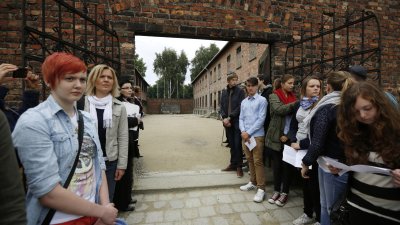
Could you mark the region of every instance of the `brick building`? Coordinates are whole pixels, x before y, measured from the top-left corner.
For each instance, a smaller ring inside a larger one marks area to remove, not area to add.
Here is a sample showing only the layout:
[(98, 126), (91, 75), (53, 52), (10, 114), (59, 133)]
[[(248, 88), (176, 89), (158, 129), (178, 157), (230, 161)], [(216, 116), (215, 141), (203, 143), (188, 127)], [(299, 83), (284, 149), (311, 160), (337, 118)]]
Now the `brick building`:
[(198, 114), (205, 114), (218, 111), (219, 109), (221, 92), (227, 86), (227, 74), (234, 71), (239, 77), (239, 83), (244, 82), (249, 76), (257, 76), (259, 68), (260, 60), (264, 61), (263, 54), (268, 51), (268, 45), (266, 44), (235, 42), (228, 42), (215, 56), (201, 72), (196, 77), (192, 82), (193, 87), (194, 105), (193, 113)]
[[(378, 76), (381, 84), (388, 91), (398, 86), (400, 66), (400, 33), (395, 31), (400, 30), (400, 1), (387, 0), (373, 1), (350, 0), (346, 1), (328, 0), (291, 1), (283, 0), (259, 0), (255, 1), (221, 0), (180, 1), (172, 0), (46, 0), (43, 8), (43, 0), (1, 0), (0, 5), (0, 61), (23, 65), (29, 64), (38, 70), (41, 59), (52, 52), (68, 49), (86, 60), (88, 64), (100, 63), (107, 58), (118, 67), (121, 74), (134, 74), (133, 58), (135, 49), (135, 35), (219, 40), (269, 44), (271, 61), (270, 70), (272, 76), (286, 74), (288, 66), (295, 68), (290, 72), (299, 73), (317, 71), (324, 73), (332, 69), (340, 69), (356, 63), (362, 63), (367, 66), (370, 72)], [(9, 102), (18, 99), (23, 85), (16, 83), (15, 88), (8, 96)], [(300, 44), (292, 49), (287, 49), (294, 41)], [(320, 36), (320, 38), (302, 43), (313, 36)], [(371, 21), (359, 22), (367, 17), (372, 17)], [(342, 24), (353, 24), (347, 29)], [(299, 65), (311, 65), (300, 69)], [(98, 27), (110, 29), (105, 31)], [(78, 46), (75, 50), (70, 46)], [(89, 51), (95, 53), (90, 56)]]

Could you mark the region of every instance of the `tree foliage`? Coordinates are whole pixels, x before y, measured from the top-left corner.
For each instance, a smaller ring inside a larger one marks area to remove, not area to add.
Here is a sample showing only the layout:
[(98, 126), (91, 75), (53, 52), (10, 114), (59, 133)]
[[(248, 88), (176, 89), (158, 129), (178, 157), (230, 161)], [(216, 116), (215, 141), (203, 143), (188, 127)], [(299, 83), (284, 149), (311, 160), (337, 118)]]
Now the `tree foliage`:
[(146, 74), (147, 68), (145, 62), (144, 62), (142, 57), (141, 59), (137, 53), (135, 53), (134, 58), (134, 62), (133, 60), (134, 66), (140, 74), (144, 77), (145, 77), (145, 72)]
[(191, 61), (191, 66), (190, 73), (191, 81), (193, 81), (195, 77), (199, 74), (210, 61), (219, 51), (220, 50), (216, 45), (215, 43), (211, 43), (209, 47), (205, 48), (207, 47), (202, 46), (195, 52), (195, 56)]
[(154, 71), (159, 78), (156, 85), (158, 85), (158, 90), (162, 89), (162, 92), (157, 92), (163, 94), (158, 97), (169, 98), (175, 98), (181, 95), (180, 91), (182, 92), (183, 88), (183, 84), (185, 79), (185, 74), (186, 74), (189, 63), (188, 59), (184, 51), (181, 51), (179, 57), (175, 50), (170, 48), (164, 48), (163, 53), (156, 53), (156, 58), (153, 64)]

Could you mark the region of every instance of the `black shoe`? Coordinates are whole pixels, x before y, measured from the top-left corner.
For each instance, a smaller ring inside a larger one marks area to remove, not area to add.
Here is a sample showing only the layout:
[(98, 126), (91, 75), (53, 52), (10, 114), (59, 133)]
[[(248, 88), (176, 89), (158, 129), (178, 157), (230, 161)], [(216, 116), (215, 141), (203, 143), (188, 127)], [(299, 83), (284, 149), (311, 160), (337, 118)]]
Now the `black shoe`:
[(135, 206), (132, 204), (130, 204), (124, 209), (119, 210), (125, 212), (130, 211), (134, 211), (135, 210)]
[(137, 203), (137, 199), (135, 198), (131, 198), (130, 204), (133, 204)]
[(230, 145), (228, 144), (224, 147), (230, 147)]
[(228, 140), (224, 140), (226, 141), (223, 141), (223, 143), (228, 143)]
[(144, 156), (141, 155), (138, 156), (139, 158)]

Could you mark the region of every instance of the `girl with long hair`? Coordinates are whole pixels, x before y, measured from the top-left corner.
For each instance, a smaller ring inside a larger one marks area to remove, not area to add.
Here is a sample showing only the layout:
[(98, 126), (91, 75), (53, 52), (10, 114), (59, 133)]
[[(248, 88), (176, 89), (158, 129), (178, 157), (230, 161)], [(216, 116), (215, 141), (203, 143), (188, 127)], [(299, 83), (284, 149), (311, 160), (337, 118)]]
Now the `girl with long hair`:
[[(298, 105), (296, 103), (296, 113), (293, 115), (288, 136), (290, 140), (291, 146), (295, 149), (302, 149), (306, 150), (309, 143), (308, 135), (309, 131), (307, 130), (303, 121), (322, 97), (322, 82), (317, 76), (310, 76), (303, 79), (300, 91), (301, 99)], [(314, 221), (313, 216), (314, 211), (316, 215), (315, 219), (318, 223), (320, 220), (320, 204), (318, 178), (318, 164), (313, 162), (313, 169), (309, 173), (309, 178), (303, 180), (303, 193), (304, 213), (293, 222), (294, 225), (308, 224)]]
[[(336, 127), (337, 122), (336, 119), (337, 106), (340, 102), (340, 98), (341, 92), (347, 89), (352, 83), (351, 75), (347, 72), (343, 71), (336, 71), (328, 74), (326, 81), (327, 84), (326, 89), (327, 95), (324, 96), (310, 112), (308, 116), (303, 120), (305, 128), (309, 133), (310, 144), (307, 153), (302, 160), (302, 168), (301, 172), (303, 178), (309, 178), (308, 171), (310, 166), (314, 164), (319, 156), (326, 156), (337, 160), (343, 162), (345, 161), (344, 150), (337, 136)], [(345, 192), (348, 178), (348, 173), (338, 176), (330, 172), (326, 172), (319, 166), (318, 171), (321, 211), (321, 219), (320, 223), (323, 225), (330, 225), (330, 219), (329, 215), (332, 206), (341, 195)]]
[(350, 208), (349, 214), (350, 224), (354, 225), (363, 224), (385, 224), (383, 225), (400, 224), (400, 218), (400, 113), (393, 107), (383, 91), (380, 90), (375, 84), (368, 82), (361, 82), (356, 84), (344, 92), (341, 101), (338, 111), (338, 116), (339, 138), (343, 141), (345, 148), (345, 153), (348, 164), (364, 164), (389, 169), (391, 170), (391, 176), (369, 173), (352, 172), (349, 184), (350, 188), (347, 198)]
[(281, 81), (277, 88), (269, 97), (271, 118), (269, 127), (266, 134), (265, 145), (267, 149), (272, 155), (273, 167), (274, 192), (268, 200), (269, 203), (278, 205), (279, 206), (284, 206), (288, 199), (289, 187), (293, 168), (294, 167), (282, 160), (283, 143), (287, 143), (288, 139), (287, 135), (289, 131), (291, 116), (294, 112), (295, 104), (297, 100), (293, 92), (295, 78), (291, 75), (284, 75), (281, 79)]

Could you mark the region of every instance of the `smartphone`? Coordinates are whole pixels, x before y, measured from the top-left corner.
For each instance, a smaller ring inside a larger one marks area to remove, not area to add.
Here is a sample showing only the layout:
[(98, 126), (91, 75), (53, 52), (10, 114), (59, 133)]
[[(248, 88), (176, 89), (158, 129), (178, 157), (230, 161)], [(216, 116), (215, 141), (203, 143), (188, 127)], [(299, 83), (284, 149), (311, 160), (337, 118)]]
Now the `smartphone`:
[(26, 68), (18, 68), (18, 69), (14, 71), (12, 77), (15, 78), (26, 78), (26, 77), (28, 73), (28, 69)]

